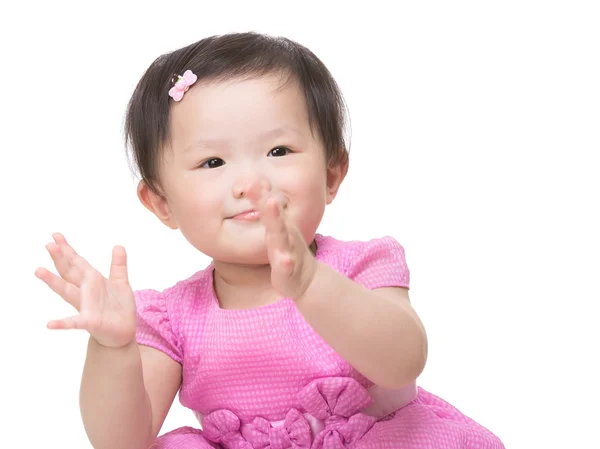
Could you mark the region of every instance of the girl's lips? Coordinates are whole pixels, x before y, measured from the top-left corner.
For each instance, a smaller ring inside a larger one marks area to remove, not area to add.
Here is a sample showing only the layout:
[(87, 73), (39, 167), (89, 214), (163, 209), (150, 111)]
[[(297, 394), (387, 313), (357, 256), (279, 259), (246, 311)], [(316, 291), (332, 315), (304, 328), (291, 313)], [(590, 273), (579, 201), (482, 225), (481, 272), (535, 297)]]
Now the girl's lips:
[(255, 210), (248, 210), (236, 215), (232, 217), (232, 219), (242, 221), (255, 221), (259, 219), (259, 212)]

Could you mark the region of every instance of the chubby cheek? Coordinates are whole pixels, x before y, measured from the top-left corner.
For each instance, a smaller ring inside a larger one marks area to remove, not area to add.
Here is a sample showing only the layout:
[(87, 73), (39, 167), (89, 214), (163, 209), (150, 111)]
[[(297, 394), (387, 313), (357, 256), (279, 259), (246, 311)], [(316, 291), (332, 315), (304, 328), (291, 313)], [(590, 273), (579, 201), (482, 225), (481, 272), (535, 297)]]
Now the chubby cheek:
[(294, 178), (289, 178), (282, 189), (290, 202), (289, 209), (289, 216), (298, 228), (308, 243), (311, 241), (322, 219), (326, 204), (326, 179), (324, 174), (321, 176), (318, 171), (313, 171)]
[(180, 227), (183, 233), (199, 233), (203, 230), (205, 232), (215, 226), (220, 225), (222, 214), (222, 202), (215, 189), (206, 188), (196, 185), (183, 185), (179, 192), (178, 211), (178, 215), (180, 219)]

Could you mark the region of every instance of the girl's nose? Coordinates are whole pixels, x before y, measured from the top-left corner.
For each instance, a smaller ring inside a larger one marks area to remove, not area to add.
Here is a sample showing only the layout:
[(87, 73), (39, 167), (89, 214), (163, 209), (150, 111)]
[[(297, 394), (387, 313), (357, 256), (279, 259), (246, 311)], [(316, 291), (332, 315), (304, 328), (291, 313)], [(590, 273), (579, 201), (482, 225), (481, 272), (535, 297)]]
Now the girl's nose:
[(254, 198), (260, 195), (265, 190), (270, 192), (273, 188), (272, 185), (268, 179), (264, 177), (259, 177), (253, 176), (253, 177), (241, 179), (233, 186), (232, 193), (235, 199), (240, 199), (246, 197)]
[(243, 197), (246, 189), (245, 185), (240, 183), (237, 183), (233, 188), (233, 196), (238, 199)]
[(233, 197), (237, 199), (244, 198), (249, 196), (249, 191), (252, 187), (254, 185), (262, 184), (266, 182), (270, 185), (268, 174), (265, 172), (263, 167), (259, 164), (254, 163), (254, 161), (244, 161), (247, 163), (240, 164), (235, 173), (232, 173), (233, 177), (232, 193)]
[(239, 176), (234, 183), (232, 190), (232, 195), (233, 193), (234, 198), (239, 199), (248, 195), (248, 191), (251, 187), (253, 183), (257, 181), (257, 175), (253, 174), (244, 174), (243, 176)]

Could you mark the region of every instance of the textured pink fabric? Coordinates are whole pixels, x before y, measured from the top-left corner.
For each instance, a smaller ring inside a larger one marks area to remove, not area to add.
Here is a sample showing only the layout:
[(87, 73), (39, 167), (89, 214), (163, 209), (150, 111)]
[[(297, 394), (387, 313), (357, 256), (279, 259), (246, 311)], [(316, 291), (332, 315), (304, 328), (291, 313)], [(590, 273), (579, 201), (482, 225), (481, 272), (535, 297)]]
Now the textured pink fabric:
[[(213, 265), (163, 291), (143, 290), (135, 292), (138, 309), (138, 342), (164, 352), (183, 365), (183, 380), (179, 395), (180, 402), (195, 412), (203, 422), (203, 430), (186, 427), (162, 435), (151, 448), (158, 449), (208, 448), (243, 449), (339, 449), (347, 447), (359, 449), (412, 448), (500, 449), (504, 447), (496, 436), (443, 400), (419, 388), (417, 398), (385, 418), (369, 416), (365, 411), (374, 403), (367, 390), (374, 385), (355, 370), (326, 344), (304, 319), (290, 299), (282, 298), (278, 302), (254, 309), (240, 310), (221, 309), (213, 288)], [(409, 288), (410, 278), (403, 247), (390, 236), (363, 242), (346, 242), (317, 234), (317, 259), (349, 278), (371, 289), (395, 286)], [(321, 423), (319, 428), (314, 427), (317, 419)]]

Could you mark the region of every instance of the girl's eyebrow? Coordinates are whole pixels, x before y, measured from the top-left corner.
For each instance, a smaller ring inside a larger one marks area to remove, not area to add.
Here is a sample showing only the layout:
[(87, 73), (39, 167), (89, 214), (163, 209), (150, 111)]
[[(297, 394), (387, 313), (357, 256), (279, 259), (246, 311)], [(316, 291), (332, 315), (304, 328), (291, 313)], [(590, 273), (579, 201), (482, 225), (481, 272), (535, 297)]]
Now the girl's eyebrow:
[(261, 134), (261, 138), (266, 139), (279, 137), (283, 135), (291, 134), (295, 134), (299, 136), (303, 136), (302, 135), (301, 131), (296, 128), (292, 127), (278, 127)]
[[(216, 148), (224, 146), (227, 144), (227, 138), (222, 139), (218, 138), (199, 138), (192, 144), (184, 149), (183, 152), (186, 153), (194, 149), (199, 149)], [(292, 127), (278, 127), (260, 134), (259, 139), (264, 140), (272, 139), (286, 135), (294, 134), (297, 136), (303, 136), (302, 132), (296, 128)]]
[(204, 138), (199, 138), (192, 144), (184, 149), (182, 153), (186, 153), (192, 150), (197, 149), (207, 149), (216, 148), (222, 146), (226, 143), (226, 139)]

